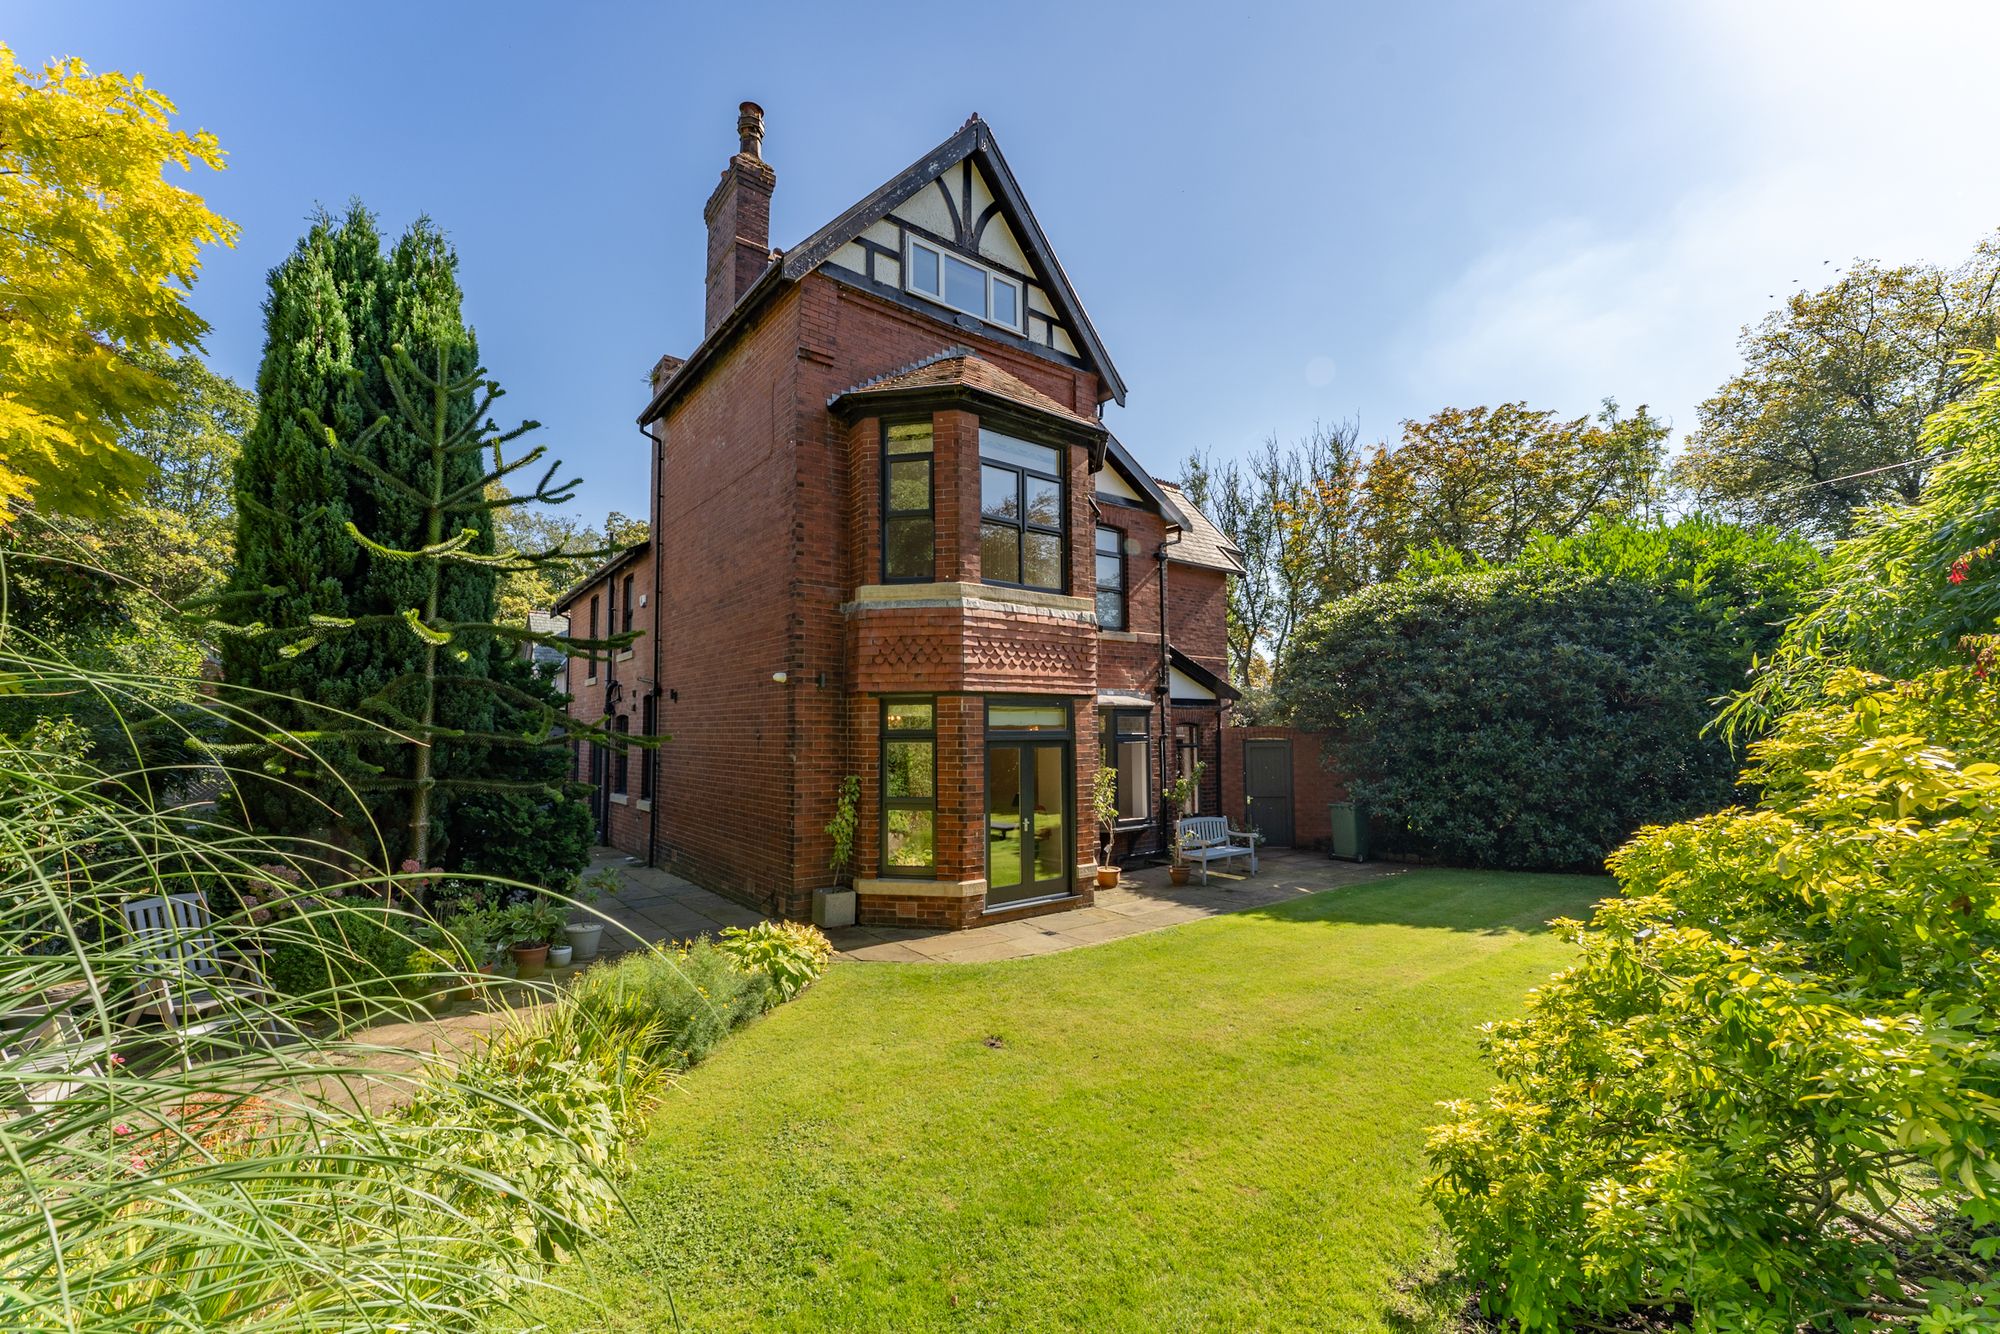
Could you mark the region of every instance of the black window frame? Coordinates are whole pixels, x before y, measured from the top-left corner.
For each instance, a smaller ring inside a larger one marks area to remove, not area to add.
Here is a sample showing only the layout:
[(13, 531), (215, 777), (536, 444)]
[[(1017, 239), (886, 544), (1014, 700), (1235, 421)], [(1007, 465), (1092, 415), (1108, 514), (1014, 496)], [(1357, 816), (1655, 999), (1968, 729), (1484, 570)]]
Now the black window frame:
[[(1100, 630), (1128, 631), (1130, 627), (1127, 570), (1124, 530), (1101, 524), (1095, 527), (1093, 541), (1097, 615)], [(1115, 592), (1118, 606), (1118, 620), (1116, 625), (1106, 623), (1102, 614), (1103, 598), (1107, 590), (1102, 575), (1102, 562), (1107, 556), (1116, 560), (1117, 575), (1116, 582), (1110, 591)], [(1100, 545), (1107, 534), (1112, 538), (1113, 550), (1108, 552)]]
[[(932, 878), (936, 873), (939, 830), (937, 810), (938, 766), (937, 697), (924, 695), (900, 695), (881, 698), (878, 733), (878, 874), (884, 878)], [(888, 751), (892, 742), (926, 744), (930, 747), (931, 765), (930, 795), (926, 798), (890, 796)], [(931, 858), (927, 864), (892, 863), (889, 858), (890, 811), (895, 810), (917, 810), (929, 813), (931, 832)], [(892, 731), (889, 724), (891, 710), (895, 707), (922, 704), (930, 710), (930, 728), (900, 728)]]
[(626, 574), (623, 578), (620, 594), (621, 602), (621, 633), (628, 633), (632, 630), (633, 614), (633, 597), (634, 575)]
[[(1177, 778), (1193, 772), (1195, 764), (1201, 761), (1200, 725), (1196, 723), (1176, 723), (1174, 727), (1175, 773)], [(1201, 814), (1201, 795), (1198, 783), (1194, 791), (1194, 799), (1191, 808), (1178, 812), (1182, 816), (1196, 816)]]
[[(937, 473), (935, 426), (932, 417), (884, 418), (880, 424), (881, 437), (879, 442), (881, 535), (880, 576), (884, 583), (928, 583), (936, 580), (936, 519)], [(890, 530), (893, 523), (918, 519), (928, 522), (931, 529), (930, 558), (927, 568), (917, 574), (894, 574), (890, 568)], [(891, 473), (893, 461), (912, 462), (920, 459), (928, 465), (929, 485), (925, 509), (920, 510), (896, 510), (891, 507)], [(892, 454), (889, 450), (893, 428), (922, 425), (930, 432), (931, 448), (923, 453), (908, 452)]]
[[(1119, 768), (1118, 753), (1121, 743), (1142, 742), (1144, 758), (1140, 766), (1146, 801), (1144, 814), (1129, 816), (1119, 813), (1114, 822), (1119, 827), (1135, 827), (1150, 823), (1156, 811), (1152, 787), (1152, 761), (1151, 709), (1115, 707), (1108, 708), (1103, 733), (1102, 762), (1118, 774), (1120, 785), (1116, 804), (1123, 807), (1123, 773)], [(1139, 720), (1138, 732), (1121, 730), (1121, 722), (1128, 719)]]
[[(628, 796), (629, 774), (629, 746), (621, 742), (614, 747), (612, 765), (611, 790), (614, 795)], [(619, 714), (612, 720), (612, 731), (619, 736), (628, 736), (630, 727), (629, 715)]]
[[(596, 594), (592, 594), (589, 601), (589, 631), (588, 638), (593, 641), (599, 639), (599, 627), (600, 597)], [(591, 674), (595, 675), (594, 668)]]
[[(981, 424), (978, 461), (981, 469), (978, 509), (979, 547), (982, 556), (981, 577), (984, 584), (1030, 591), (1068, 594), (1070, 583), (1068, 447), (988, 428)], [(1025, 549), (1027, 533), (1054, 534), (1058, 540), (1058, 584), (1054, 587), (992, 577), (984, 567), (985, 528), (989, 525), (1013, 528), (1017, 570), (1025, 576)], [(988, 457), (984, 440), (988, 434), (1055, 452), (1057, 472), (1047, 473), (1024, 464)], [(1017, 520), (987, 515), (984, 504), (984, 471), (987, 467), (1014, 473)], [(1058, 491), (1058, 521), (1054, 526), (1028, 522), (1025, 479), (1031, 477), (1056, 483)]]
[[(640, 751), (640, 784), (638, 796), (641, 801), (649, 802), (653, 799), (655, 792), (658, 752), (656, 748), (648, 747)], [(641, 699), (641, 735), (649, 739), (654, 736), (657, 726), (657, 698), (649, 693)]]

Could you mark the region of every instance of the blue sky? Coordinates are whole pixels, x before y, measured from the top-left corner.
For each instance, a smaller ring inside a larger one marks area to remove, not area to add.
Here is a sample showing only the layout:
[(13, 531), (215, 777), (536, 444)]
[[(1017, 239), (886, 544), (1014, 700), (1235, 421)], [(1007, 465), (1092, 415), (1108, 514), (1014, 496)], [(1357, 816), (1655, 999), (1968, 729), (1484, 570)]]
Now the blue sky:
[(2000, 222), (1988, 56), (2000, 43), (2000, 6), (1982, 3), (1511, 3), (1324, 5), (763, 5), (134, 3), (64, 0), (0, 8), (0, 36), (26, 61), (73, 53), (97, 68), (142, 72), (223, 141), (230, 169), (193, 183), (244, 230), (236, 251), (212, 254), (195, 295), (215, 367), (249, 384), (260, 352), (264, 273), (290, 249), (313, 207), (361, 197), (393, 230), (428, 212), (456, 241), (472, 320), (513, 415), (544, 421), (548, 443), (585, 475), (581, 511), (643, 510), (646, 458), (633, 422), (655, 357), (690, 351), (701, 333), (702, 205), (734, 142), (735, 105), (753, 98), (769, 113), (765, 154), (778, 172), (772, 243), (791, 245), (978, 112), (988, 120), (1130, 387), (1107, 419), (1149, 467), (1170, 476), (1193, 447), (1236, 453), (1327, 419), (1356, 417), (1371, 441), (1438, 407), (1517, 399), (1576, 415), (1610, 395), (1691, 426), (1699, 400), (1733, 369), (1737, 328), (1855, 256), (1956, 261)]

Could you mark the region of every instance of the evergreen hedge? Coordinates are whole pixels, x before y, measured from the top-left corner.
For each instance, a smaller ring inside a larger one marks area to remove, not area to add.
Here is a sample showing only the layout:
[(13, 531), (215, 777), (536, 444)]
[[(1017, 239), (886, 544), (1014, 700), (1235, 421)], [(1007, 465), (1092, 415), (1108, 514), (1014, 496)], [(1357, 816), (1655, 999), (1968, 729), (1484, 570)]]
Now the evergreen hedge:
[(1740, 686), (1755, 654), (1766, 653), (1816, 575), (1817, 558), (1809, 547), (1771, 532), (1693, 518), (1671, 526), (1604, 525), (1568, 539), (1540, 541), (1509, 567), (1474, 567), (1443, 553), (1418, 560), (1404, 576), (1330, 604), (1309, 622), (1279, 694), (1293, 724), (1328, 734), (1328, 761), (1372, 808), (1387, 844), (1460, 864), (1515, 868), (1592, 868), (1642, 825), (1683, 818), (1729, 801), (1737, 764), (1724, 741), (1705, 733), (1717, 698)]

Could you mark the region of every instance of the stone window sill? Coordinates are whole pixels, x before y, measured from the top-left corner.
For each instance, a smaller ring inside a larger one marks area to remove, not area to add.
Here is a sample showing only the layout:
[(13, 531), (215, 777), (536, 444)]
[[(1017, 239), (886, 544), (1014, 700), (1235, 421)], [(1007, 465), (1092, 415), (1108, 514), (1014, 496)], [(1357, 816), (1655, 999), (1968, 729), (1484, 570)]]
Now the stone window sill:
[(621, 806), (628, 804), (628, 797), (624, 794), (616, 793), (612, 793), (609, 798), (612, 803)]

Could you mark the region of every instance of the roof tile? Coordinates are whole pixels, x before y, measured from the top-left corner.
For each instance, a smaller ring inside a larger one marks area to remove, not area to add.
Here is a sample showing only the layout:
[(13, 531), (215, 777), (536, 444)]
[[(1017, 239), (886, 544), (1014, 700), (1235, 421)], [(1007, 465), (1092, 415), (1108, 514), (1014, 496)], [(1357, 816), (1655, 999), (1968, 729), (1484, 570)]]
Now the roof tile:
[(1037, 390), (997, 366), (973, 354), (963, 345), (944, 349), (906, 367), (866, 380), (829, 398), (829, 404), (845, 398), (931, 388), (966, 387), (1032, 410), (1100, 430), (1103, 425), (1094, 418), (1083, 416)]

